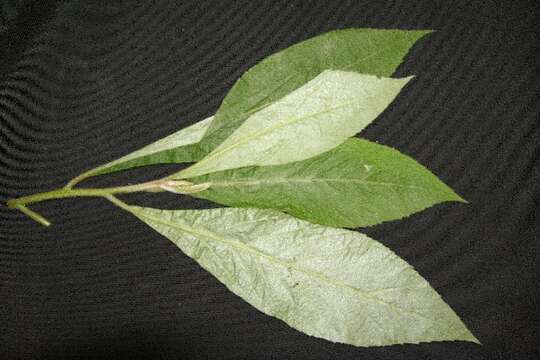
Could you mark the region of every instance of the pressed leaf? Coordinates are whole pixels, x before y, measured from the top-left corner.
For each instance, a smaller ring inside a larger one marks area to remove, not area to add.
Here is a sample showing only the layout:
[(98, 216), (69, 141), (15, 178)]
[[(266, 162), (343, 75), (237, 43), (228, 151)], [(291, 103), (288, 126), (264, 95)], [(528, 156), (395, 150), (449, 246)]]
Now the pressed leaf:
[(301, 42), (268, 57), (247, 71), (235, 84), (225, 98), (216, 114), (215, 119), (202, 140), (200, 145), (206, 153), (212, 151), (230, 135), (254, 112), (269, 105), (310, 81), (325, 70), (342, 70), (388, 77), (392, 74), (415, 42), (432, 31), (426, 30), (414, 30), (410, 31), (378, 29), (346, 29), (332, 31)]
[(398, 79), (386, 78), (351, 72), (327, 70), (303, 86), (276, 102), (250, 116), (238, 129), (212, 152), (195, 164), (171, 177), (188, 178), (222, 170), (254, 165), (277, 165), (308, 158), (330, 150), (361, 130), (375, 119), (392, 101), (411, 77)]
[(373, 225), (385, 221), (398, 219), (443, 201), (464, 201), (428, 170), (411, 158), (391, 148), (365, 140), (351, 138), (336, 148), (318, 156), (301, 161), (282, 165), (261, 167), (248, 167), (218, 172), (191, 179), (194, 183), (205, 183), (210, 188), (192, 195), (230, 206), (243, 207), (274, 208), (315, 223), (332, 226), (350, 228)]
[(208, 210), (162, 210), (130, 206), (131, 211), (143, 221), (175, 243), (181, 250), (194, 259), (233, 292), (264, 313), (281, 319), (294, 328), (311, 335), (334, 341), (361, 346), (374, 346), (448, 340), (461, 340), (478, 342), (452, 310), (415, 270), (386, 247), (365, 235), (352, 231), (321, 226), (297, 219), (274, 210), (225, 208)]
[(212, 116), (183, 129), (118, 159), (88, 171), (83, 174), (85, 178), (98, 175), (105, 174), (142, 166), (166, 163), (196, 162), (204, 155), (196, 145), (200, 141), (213, 119)]

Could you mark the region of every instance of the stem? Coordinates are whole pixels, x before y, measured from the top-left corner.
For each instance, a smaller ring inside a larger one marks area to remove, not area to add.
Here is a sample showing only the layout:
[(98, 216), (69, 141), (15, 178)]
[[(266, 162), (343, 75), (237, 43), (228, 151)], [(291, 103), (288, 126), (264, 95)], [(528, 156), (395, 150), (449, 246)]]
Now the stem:
[(168, 191), (185, 194), (202, 191), (209, 186), (200, 186), (205, 184), (195, 184), (181, 180), (171, 180), (166, 178), (134, 185), (94, 189), (88, 188), (72, 188), (67, 185), (65, 187), (54, 190), (21, 197), (7, 201), (8, 208), (18, 209), (34, 220), (45, 226), (49, 226), (50, 222), (37, 213), (29, 209), (26, 205), (43, 201), (55, 199), (75, 197), (105, 197), (117, 205), (121, 203), (125, 206), (128, 205), (113, 197), (114, 194), (132, 193), (145, 191), (154, 192)]
[(68, 188), (66, 187), (46, 192), (25, 196), (10, 200), (7, 203), (8, 207), (13, 208), (17, 207), (19, 205), (23, 205), (54, 199), (74, 197), (103, 196), (111, 194), (139, 192), (159, 187), (159, 183), (155, 181), (135, 185), (116, 187), (93, 189), (80, 188), (74, 189)]
[(123, 202), (117, 198), (113, 195), (106, 195), (105, 197), (112, 203), (126, 211), (133, 213), (133, 211), (131, 207), (127, 204)]
[(23, 205), (17, 205), (13, 208), (15, 208), (19, 210), (37, 222), (47, 227), (51, 225), (51, 223), (46, 219), (42, 216), (35, 212), (29, 209)]
[(92, 172), (91, 171), (87, 171), (87, 172), (81, 174), (70, 180), (65, 186), (65, 188), (71, 189), (73, 186), (91, 176)]

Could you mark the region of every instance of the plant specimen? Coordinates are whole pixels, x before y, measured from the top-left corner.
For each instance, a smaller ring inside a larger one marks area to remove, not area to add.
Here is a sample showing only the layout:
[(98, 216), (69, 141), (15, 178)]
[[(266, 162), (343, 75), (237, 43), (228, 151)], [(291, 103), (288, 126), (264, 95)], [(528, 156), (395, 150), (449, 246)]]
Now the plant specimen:
[[(235, 293), (266, 314), (276, 317), (304, 333), (333, 341), (362, 346), (370, 346), (450, 340), (478, 341), (454, 312), (414, 269), (385, 246), (361, 233), (343, 228), (357, 228), (399, 219), (439, 203), (449, 201), (466, 202), (427, 169), (409, 157), (389, 147), (354, 137), (381, 114), (413, 77), (390, 78), (413, 44), (430, 31), (350, 29), (330, 32), (292, 46), (265, 59), (245, 73), (230, 90), (215, 115), (121, 158), (81, 174), (59, 189), (9, 200), (9, 207), (19, 209), (42, 224), (50, 225), (46, 219), (28, 208), (29, 204), (46, 200), (78, 196), (100, 196), (127, 211), (170, 240)], [(95, 189), (76, 187), (78, 183), (89, 177), (152, 164), (185, 162), (194, 164), (167, 177), (133, 185)], [(207, 199), (230, 207), (202, 210), (163, 210), (129, 205), (117, 197), (125, 193), (165, 191)]]

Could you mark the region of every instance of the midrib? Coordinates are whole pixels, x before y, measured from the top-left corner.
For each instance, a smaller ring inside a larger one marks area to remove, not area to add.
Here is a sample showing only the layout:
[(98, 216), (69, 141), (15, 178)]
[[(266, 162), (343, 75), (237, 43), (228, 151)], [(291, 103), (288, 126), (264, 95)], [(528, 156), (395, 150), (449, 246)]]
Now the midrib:
[(134, 214), (163, 225), (169, 226), (194, 235), (203, 240), (207, 240), (204, 237), (212, 239), (237, 249), (257, 256), (284, 267), (288, 269), (292, 269), (298, 272), (306, 274), (308, 277), (312, 277), (317, 279), (332, 286), (343, 288), (354, 291), (363, 297), (369, 300), (374, 301), (389, 307), (397, 311), (412, 314), (433, 322), (437, 322), (435, 320), (413, 311), (399, 307), (392, 303), (386, 302), (376, 297), (369, 295), (370, 292), (361, 289), (335, 280), (317, 272), (314, 272), (308, 269), (298, 267), (293, 263), (287, 262), (275, 257), (269, 255), (257, 249), (248, 246), (236, 240), (226, 238), (209, 231), (202, 231), (194, 229), (193, 227), (163, 220), (149, 216), (139, 211), (134, 211)]
[[(222, 149), (212, 153), (207, 156), (194, 165), (184, 171), (180, 172), (181, 175), (186, 176), (192, 176), (203, 175), (195, 173), (196, 175), (189, 174), (214, 158), (230, 151), (255, 139), (273, 131), (280, 129), (287, 126), (292, 125), (303, 120), (311, 118), (315, 116), (334, 111), (353, 104), (357, 101), (351, 101), (334, 107), (316, 112), (297, 118), (295, 118), (290, 121), (277, 124), (259, 131), (236, 142)], [(238, 127), (237, 131), (241, 129)]]
[(382, 182), (351, 178), (346, 179), (340, 178), (300, 178), (296, 177), (288, 178), (281, 178), (269, 178), (257, 180), (224, 181), (210, 181), (211, 185), (210, 187), (221, 187), (244, 186), (254, 186), (264, 184), (270, 185), (274, 184), (291, 183), (308, 183), (325, 182), (348, 183), (358, 183), (374, 185), (389, 186), (405, 188), (412, 188), (423, 189), (422, 187), (413, 185), (406, 185), (394, 183)]
[(287, 262), (273, 256), (271, 256), (257, 249), (248, 246), (236, 240), (230, 239), (220, 236), (214, 232), (197, 230), (190, 226), (180, 224), (152, 217), (137, 211), (136, 214), (157, 223), (169, 226), (194, 235), (202, 239), (209, 238), (217, 241), (237, 249), (266, 259), (288, 269), (293, 269), (309, 276), (317, 278), (324, 282), (328, 283), (335, 286), (345, 288), (364, 293), (364, 291), (358, 288), (341, 282), (337, 282), (319, 273), (311, 271), (307, 269), (298, 267), (293, 263)]

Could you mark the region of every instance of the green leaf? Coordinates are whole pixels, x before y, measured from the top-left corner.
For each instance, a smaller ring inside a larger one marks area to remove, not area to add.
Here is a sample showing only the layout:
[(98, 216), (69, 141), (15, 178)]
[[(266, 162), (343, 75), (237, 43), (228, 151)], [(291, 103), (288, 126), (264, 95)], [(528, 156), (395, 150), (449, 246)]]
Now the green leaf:
[(380, 243), (360, 233), (312, 224), (273, 210), (224, 208), (208, 210), (162, 210), (129, 206), (131, 212), (154, 229), (171, 240), (185, 253), (194, 259), (233, 292), (264, 313), (281, 319), (294, 328), (311, 335), (333, 341), (360, 346), (372, 346), (450, 340), (478, 341), (469, 331), (454, 312), (413, 268)]
[(415, 30), (411, 31), (376, 29), (347, 29), (329, 32), (296, 44), (268, 57), (247, 71), (235, 84), (226, 97), (216, 114), (215, 119), (200, 144), (206, 153), (212, 151), (230, 135), (254, 112), (269, 105), (310, 81), (325, 70), (342, 70), (388, 77), (393, 73), (415, 42), (432, 31), (426, 30)]
[(336, 147), (349, 137), (357, 133), (374, 120), (392, 101), (411, 77), (398, 79), (386, 78), (351, 72), (327, 70), (303, 86), (276, 102), (250, 116), (238, 129), (212, 152), (195, 164), (171, 177), (188, 178), (222, 170), (254, 165), (277, 165), (312, 157)]
[(85, 178), (119, 171), (142, 166), (167, 163), (195, 162), (204, 156), (196, 145), (200, 141), (213, 119), (212, 116), (183, 129), (118, 159), (90, 170), (71, 181), (73, 185)]
[(206, 190), (191, 195), (230, 206), (241, 207), (274, 208), (312, 222), (325, 225), (350, 228), (373, 225), (385, 221), (398, 219), (444, 201), (464, 201), (427, 169), (411, 158), (391, 148), (365, 140), (353, 138), (334, 149), (318, 156), (301, 161), (282, 165), (261, 167), (248, 167), (218, 172), (191, 179), (195, 183), (209, 183), (210, 187)]

